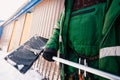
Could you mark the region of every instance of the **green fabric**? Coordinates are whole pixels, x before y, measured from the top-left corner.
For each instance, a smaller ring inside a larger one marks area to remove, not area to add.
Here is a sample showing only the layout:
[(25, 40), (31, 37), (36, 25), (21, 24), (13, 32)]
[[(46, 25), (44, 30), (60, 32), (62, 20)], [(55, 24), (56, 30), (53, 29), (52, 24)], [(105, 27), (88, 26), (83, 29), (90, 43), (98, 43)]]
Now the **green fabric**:
[[(110, 57), (106, 57), (102, 58), (101, 62), (99, 62), (103, 64), (100, 64), (100, 66), (101, 70), (105, 71), (109, 73), (111, 73), (115, 75), (119, 75), (120, 77), (120, 57), (118, 56), (108, 56)], [(107, 80), (107, 79), (100, 77), (100, 80)]]
[[(64, 21), (62, 26), (61, 27), (61, 34), (63, 41), (64, 49), (66, 49), (67, 45), (67, 33), (69, 24), (70, 14), (71, 16), (71, 11), (73, 0), (68, 1), (70, 0), (67, 1), (67, 0), (65, 2), (65, 15), (64, 13), (65, 17), (64, 15)], [(66, 53), (66, 51), (63, 52)]]
[(58, 50), (59, 46), (59, 36), (60, 30), (58, 29), (54, 29), (53, 35), (52, 36), (48, 41), (45, 46), (47, 48), (52, 48), (56, 50)]
[[(109, 1), (109, 6), (107, 7), (109, 7), (106, 14), (103, 28), (102, 33), (103, 38), (102, 39), (100, 47), (109, 47), (106, 45), (109, 45), (105, 43), (108, 41), (110, 40), (105, 38), (107, 38), (109, 34), (112, 34), (110, 33), (112, 29), (110, 28), (113, 28), (116, 18), (120, 15), (120, 0), (114, 0), (110, 2)], [(113, 46), (112, 44), (111, 46)], [(114, 36), (113, 35), (113, 37), (114, 37)]]
[[(106, 14), (103, 28), (102, 33), (102, 40), (100, 45), (101, 49), (104, 48), (109, 47), (113, 47), (120, 46), (120, 0), (113, 0), (110, 2), (109, 3), (108, 7), (109, 7)], [(120, 76), (120, 56), (106, 56), (108, 57), (104, 57), (100, 59), (99, 65), (99, 69), (100, 69), (107, 72)], [(107, 79), (100, 77), (100, 80), (107, 80)]]
[(84, 8), (78, 11), (71, 13), (74, 14), (80, 13), (88, 11), (93, 10), (92, 12), (88, 12), (88, 13), (81, 14), (74, 16), (72, 16), (69, 23), (68, 38), (68, 43), (71, 47), (72, 48), (79, 53), (84, 55), (87, 56), (93, 56), (98, 54), (99, 52), (99, 46), (101, 37), (101, 33), (103, 25), (104, 17), (105, 13), (105, 9), (106, 5), (105, 7), (106, 4), (105, 3), (101, 3), (87, 8)]
[[(71, 12), (71, 6), (73, 2), (73, 0), (66, 0), (65, 5), (65, 12), (63, 12), (60, 19), (57, 24), (58, 28), (54, 30), (54, 32), (52, 36), (48, 42), (47, 43), (46, 48), (53, 48), (57, 50), (59, 49), (60, 50), (60, 54), (64, 54), (65, 57), (64, 58), (74, 62), (78, 62), (78, 58), (74, 55), (74, 53), (69, 51), (69, 48), (67, 51), (68, 44), (72, 49), (76, 50), (79, 54), (83, 54), (87, 56), (93, 56), (97, 54), (99, 54), (99, 49), (101, 48), (113, 46), (119, 46), (120, 44), (120, 33), (119, 24), (115, 23), (118, 16), (119, 16), (120, 12), (120, 0), (107, 0), (107, 3), (102, 3), (86, 8), (76, 11), (72, 13)], [(116, 74), (120, 75), (120, 73), (112, 71), (115, 69), (120, 71), (118, 68), (119, 66), (120, 68), (119, 64), (117, 65), (120, 61), (119, 62), (118, 58), (109, 57), (107, 58), (105, 57), (104, 59), (100, 59), (100, 63), (99, 60), (96, 60), (88, 63), (88, 66), (106, 71)], [(76, 72), (77, 69), (70, 66), (64, 65), (62, 65), (62, 70), (61, 72), (62, 80), (67, 80), (69, 79), (65, 79), (65, 74), (69, 75), (75, 72)], [(75, 16), (70, 16), (77, 13), (87, 11), (85, 10), (90, 10), (92, 9), (93, 11)], [(112, 68), (111, 66), (114, 61), (115, 66), (114, 69), (110, 69)], [(61, 36), (62, 38), (62, 42), (59, 42), (59, 37)], [(100, 80), (104, 80), (105, 79), (100, 77)], [(93, 77), (97, 78), (99, 77), (95, 76)], [(107, 63), (109, 66), (106, 67)], [(77, 78), (74, 80), (78, 80)], [(112, 62), (112, 63), (110, 62), (111, 60)]]
[[(107, 4), (103, 3), (102, 3), (86, 8), (80, 10), (72, 13), (72, 15), (76, 14), (80, 12), (83, 12), (88, 10), (95, 9), (93, 12), (82, 14), (80, 14), (76, 16), (71, 17), (69, 23), (69, 27), (67, 31), (65, 32), (69, 31), (68, 32), (67, 38), (69, 46), (74, 50), (81, 55), (81, 54), (87, 56), (91, 56), (100, 55), (98, 54), (99, 52), (99, 46), (101, 35), (101, 34), (103, 23), (105, 12), (105, 5)], [(78, 59), (75, 55), (74, 53), (69, 52), (69, 50), (66, 52), (68, 52), (67, 55), (67, 59), (73, 62), (77, 62), (78, 64)], [(98, 61), (93, 61), (88, 63), (88, 65), (89, 67), (98, 68), (99, 65), (98, 64), (99, 61), (97, 60)], [(74, 68), (69, 66), (65, 66), (67, 67), (66, 72), (66, 73), (70, 75), (70, 74), (74, 73), (77, 69)], [(64, 26), (63, 29), (65, 28)]]

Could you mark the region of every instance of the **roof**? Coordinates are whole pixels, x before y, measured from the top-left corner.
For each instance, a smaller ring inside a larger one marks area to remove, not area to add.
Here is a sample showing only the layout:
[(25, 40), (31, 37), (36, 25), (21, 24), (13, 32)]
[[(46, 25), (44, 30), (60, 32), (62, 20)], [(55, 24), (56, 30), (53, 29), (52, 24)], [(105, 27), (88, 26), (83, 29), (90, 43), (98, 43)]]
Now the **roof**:
[(36, 5), (42, 1), (43, 0), (30, 0), (24, 5), (13, 15), (1, 25), (3, 27), (7, 25), (11, 22), (15, 20), (21, 15), (25, 13), (30, 12), (31, 9)]

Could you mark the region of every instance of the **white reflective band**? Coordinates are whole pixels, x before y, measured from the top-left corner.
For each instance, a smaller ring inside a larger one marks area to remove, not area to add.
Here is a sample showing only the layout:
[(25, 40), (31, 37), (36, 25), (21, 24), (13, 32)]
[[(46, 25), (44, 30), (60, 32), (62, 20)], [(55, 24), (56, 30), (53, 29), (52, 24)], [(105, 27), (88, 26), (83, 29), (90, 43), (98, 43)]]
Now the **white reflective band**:
[(109, 56), (120, 56), (120, 46), (116, 46), (112, 47), (102, 48), (100, 51), (100, 58), (106, 57)]
[(62, 38), (60, 34), (59, 38), (59, 42), (62, 42)]
[(54, 28), (58, 28), (57, 24), (56, 26), (55, 24)]

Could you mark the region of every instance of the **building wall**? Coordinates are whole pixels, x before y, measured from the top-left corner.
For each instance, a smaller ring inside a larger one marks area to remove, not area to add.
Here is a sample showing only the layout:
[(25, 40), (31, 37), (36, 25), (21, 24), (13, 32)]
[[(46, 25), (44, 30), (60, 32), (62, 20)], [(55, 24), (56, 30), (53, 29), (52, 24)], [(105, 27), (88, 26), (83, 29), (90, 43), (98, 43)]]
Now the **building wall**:
[[(58, 22), (57, 21), (59, 18), (64, 6), (63, 7), (64, 1), (65, 0), (43, 0), (42, 2), (35, 6), (32, 12), (30, 13), (26, 13), (22, 15), (16, 20), (12, 22), (6, 26), (4, 26), (3, 34), (0, 41), (0, 46), (5, 48), (3, 49), (10, 51), (15, 49), (20, 45), (24, 43), (26, 41), (31, 37), (36, 34), (46, 38), (50, 38), (51, 34), (52, 34), (54, 25)], [(5, 46), (7, 46), (6, 48)]]
[(63, 4), (64, 0), (43, 0), (43, 2), (38, 5), (34, 8), (32, 23), (31, 22), (30, 36), (34, 36), (32, 35), (37, 34), (46, 38), (49, 38), (51, 35), (52, 34), (54, 25), (58, 22), (56, 21), (58, 20), (62, 10), (63, 10)]
[(11, 35), (11, 41), (9, 43), (8, 51), (15, 50), (20, 44), (20, 42), (22, 34), (24, 27), (23, 29), (25, 22), (25, 18), (26, 14), (21, 16), (20, 16), (18, 20), (16, 20), (14, 25), (12, 37)]
[[(3, 34), (1, 39), (0, 42), (0, 47), (4, 48), (4, 50), (9, 52), (16, 49), (18, 47), (25, 42), (31, 37), (36, 34), (42, 37), (49, 39), (52, 34), (54, 26), (57, 22), (63, 9), (64, 5), (64, 0), (43, 0), (43, 1), (34, 7), (31, 13), (26, 13), (22, 15), (16, 20), (12, 22), (6, 26), (4, 26)], [(45, 60), (40, 56), (38, 60), (34, 63), (33, 67), (37, 69), (39, 73), (43, 75), (45, 77), (49, 78), (49, 80), (58, 80), (60, 79), (59, 74), (59, 64), (56, 64), (56, 62), (52, 63), (49, 63), (49, 62)]]
[(26, 13), (25, 16), (26, 14), (25, 18), (23, 30), (21, 36), (20, 45), (27, 41), (29, 38), (30, 29), (31, 25), (32, 17), (33, 13)]
[[(30, 35), (30, 37), (36, 34), (40, 35), (41, 36), (49, 39), (52, 34), (54, 26), (57, 22), (64, 7), (63, 4), (64, 6), (64, 0), (43, 0), (43, 2), (36, 6), (33, 11), (32, 21), (30, 31), (29, 37)], [(49, 62), (45, 60), (40, 56), (40, 58), (35, 62), (33, 66), (37, 69), (39, 73), (45, 77), (49, 78), (49, 80), (60, 80), (59, 69), (59, 64), (56, 64), (56, 62), (52, 63)]]
[(6, 26), (4, 28), (3, 26), (3, 31), (0, 42), (0, 47), (3, 51), (7, 51), (9, 45), (10, 39), (11, 41), (12, 32), (14, 27), (15, 21), (12, 22)]

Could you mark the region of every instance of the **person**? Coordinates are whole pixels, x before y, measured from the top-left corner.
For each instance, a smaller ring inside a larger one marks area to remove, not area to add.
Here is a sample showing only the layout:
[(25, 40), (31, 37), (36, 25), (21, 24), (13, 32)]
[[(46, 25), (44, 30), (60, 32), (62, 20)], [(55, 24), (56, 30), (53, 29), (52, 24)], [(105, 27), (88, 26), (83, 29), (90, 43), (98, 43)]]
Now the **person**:
[[(119, 60), (120, 56), (120, 0), (113, 0), (109, 1), (110, 0), (106, 1), (108, 2), (107, 6), (108, 5), (106, 12), (105, 19), (104, 18), (104, 23), (102, 31), (102, 38), (100, 44), (99, 60), (99, 69), (104, 71), (107, 72), (111, 73), (115, 75), (120, 76), (120, 58)], [(100, 78), (100, 80), (105, 80), (107, 79)]]
[[(120, 27), (120, 0), (65, 0), (65, 8), (61, 15), (61, 16), (54, 30), (53, 34), (46, 44), (43, 55), (44, 58), (49, 61), (55, 61), (51, 58), (54, 56), (58, 56), (57, 55), (58, 50), (61, 57), (70, 61), (85, 65), (93, 68), (101, 70), (118, 75), (120, 75)], [(106, 78), (96, 76), (96, 75), (86, 72), (82, 70), (79, 70), (73, 67), (66, 65), (62, 64), (61, 67), (61, 79), (64, 80), (78, 80), (82, 79), (91, 80), (96, 80), (101, 79), (99, 80), (103, 80)]]

